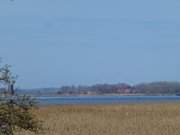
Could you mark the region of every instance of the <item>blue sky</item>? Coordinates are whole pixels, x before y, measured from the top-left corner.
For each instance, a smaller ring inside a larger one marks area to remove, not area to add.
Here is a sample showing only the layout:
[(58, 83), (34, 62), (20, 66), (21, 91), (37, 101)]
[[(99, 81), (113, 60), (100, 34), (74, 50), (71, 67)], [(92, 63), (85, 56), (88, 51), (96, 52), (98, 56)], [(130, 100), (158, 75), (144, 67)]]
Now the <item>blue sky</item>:
[(17, 84), (18, 87), (25, 88), (48, 87), (56, 87), (64, 85), (81, 84), (110, 83), (125, 82), (130, 83), (134, 83), (154, 81), (165, 80), (176, 81), (180, 81), (180, 60), (179, 62), (180, 54), (180, 19), (179, 15), (180, 11), (180, 1), (174, 0), (135, 0), (82, 0), (15, 0), (12, 2), (9, 0), (0, 0), (0, 57), (2, 57), (4, 63), (8, 63), (13, 66), (13, 70), (19, 77)]

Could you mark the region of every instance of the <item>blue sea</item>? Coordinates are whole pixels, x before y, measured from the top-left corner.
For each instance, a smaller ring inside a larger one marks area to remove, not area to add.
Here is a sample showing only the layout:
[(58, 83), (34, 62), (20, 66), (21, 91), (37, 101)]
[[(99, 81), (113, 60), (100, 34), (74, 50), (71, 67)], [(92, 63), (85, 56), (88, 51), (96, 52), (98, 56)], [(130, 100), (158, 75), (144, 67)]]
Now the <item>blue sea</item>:
[(66, 96), (62, 97), (37, 97), (37, 101), (39, 105), (68, 105), (85, 104), (123, 104), (140, 103), (152, 103), (169, 102), (180, 102), (180, 96)]

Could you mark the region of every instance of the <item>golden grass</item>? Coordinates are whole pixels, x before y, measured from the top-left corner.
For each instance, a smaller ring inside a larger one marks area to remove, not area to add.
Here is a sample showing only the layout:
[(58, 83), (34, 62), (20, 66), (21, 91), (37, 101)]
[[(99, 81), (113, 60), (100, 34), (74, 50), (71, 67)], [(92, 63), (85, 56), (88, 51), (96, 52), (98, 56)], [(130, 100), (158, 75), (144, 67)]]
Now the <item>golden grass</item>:
[[(180, 135), (180, 103), (168, 103), (166, 104), (144, 104), (122, 105), (87, 105), (55, 106), (43, 107), (35, 112), (40, 119), (44, 121), (43, 127), (45, 128), (43, 135)], [(21, 133), (24, 135), (31, 135), (31, 133)]]

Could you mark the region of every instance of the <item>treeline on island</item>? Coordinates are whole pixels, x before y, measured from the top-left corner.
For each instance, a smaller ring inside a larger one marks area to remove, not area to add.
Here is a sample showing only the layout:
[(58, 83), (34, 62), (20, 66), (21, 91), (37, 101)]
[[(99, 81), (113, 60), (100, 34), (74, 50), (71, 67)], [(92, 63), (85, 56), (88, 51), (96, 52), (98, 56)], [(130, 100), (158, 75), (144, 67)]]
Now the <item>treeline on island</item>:
[(110, 94), (129, 95), (180, 95), (180, 82), (175, 82), (161, 81), (161, 82), (141, 83), (142, 84), (132, 85), (124, 83), (112, 84), (98, 84), (90, 86), (63, 86), (59, 88), (45, 88), (29, 90), (16, 90), (20, 93), (23, 93), (24, 91), (27, 95), (27, 93), (37, 96), (59, 96), (78, 95), (106, 95)]
[(127, 83), (109, 84), (98, 84), (90, 86), (64, 86), (59, 89), (58, 94), (62, 95), (65, 94), (79, 94), (92, 95), (111, 94), (133, 94), (152, 95), (171, 95), (176, 94), (176, 95), (180, 94), (180, 82), (170, 82), (164, 81), (160, 82), (144, 83), (143, 83), (135, 85), (125, 84)]

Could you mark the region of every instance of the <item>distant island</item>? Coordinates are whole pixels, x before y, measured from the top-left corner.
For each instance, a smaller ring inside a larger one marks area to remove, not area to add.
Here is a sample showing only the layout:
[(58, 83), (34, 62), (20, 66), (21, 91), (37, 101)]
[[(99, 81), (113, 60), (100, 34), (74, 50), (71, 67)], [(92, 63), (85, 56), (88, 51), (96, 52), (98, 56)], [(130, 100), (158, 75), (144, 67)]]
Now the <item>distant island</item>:
[(17, 89), (16, 92), (22, 94), (28, 94), (34, 96), (87, 96), (106, 95), (180, 95), (180, 82), (158, 81), (160, 82), (143, 83), (134, 85), (127, 84), (127, 83), (107, 84), (98, 84), (90, 86), (68, 86), (64, 86), (57, 88), (47, 88), (29, 89), (25, 89), (27, 90), (21, 89)]

